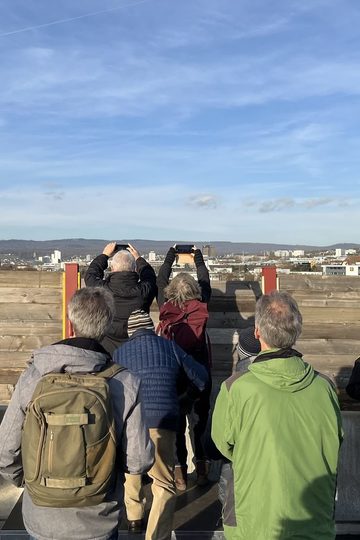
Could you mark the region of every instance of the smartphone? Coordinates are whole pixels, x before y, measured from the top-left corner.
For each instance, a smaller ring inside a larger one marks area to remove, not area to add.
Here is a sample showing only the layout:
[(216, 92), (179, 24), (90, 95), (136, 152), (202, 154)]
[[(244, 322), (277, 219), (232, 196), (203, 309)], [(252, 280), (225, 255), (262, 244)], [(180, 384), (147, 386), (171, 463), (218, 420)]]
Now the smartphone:
[(184, 244), (180, 245), (176, 245), (175, 248), (176, 253), (181, 254), (186, 254), (193, 253), (194, 251), (194, 245), (188, 244)]
[(113, 253), (117, 253), (118, 251), (125, 250), (129, 247), (128, 244), (124, 244), (116, 243), (116, 245)]

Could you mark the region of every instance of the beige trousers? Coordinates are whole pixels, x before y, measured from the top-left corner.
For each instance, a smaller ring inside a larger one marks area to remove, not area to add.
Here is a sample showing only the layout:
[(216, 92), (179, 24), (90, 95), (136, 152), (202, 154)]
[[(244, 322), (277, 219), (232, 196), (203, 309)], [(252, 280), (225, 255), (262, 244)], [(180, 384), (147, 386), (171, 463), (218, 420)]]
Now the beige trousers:
[[(153, 466), (147, 474), (152, 478), (152, 489), (153, 499), (146, 531), (145, 540), (170, 540), (173, 523), (173, 518), (176, 500), (176, 491), (174, 479), (175, 449), (176, 433), (168, 430), (150, 428), (149, 433), (155, 447), (155, 461)], [(144, 502), (142, 490), (141, 475), (134, 475), (126, 474), (124, 487), (125, 491), (125, 496), (124, 498), (128, 520), (130, 521), (142, 519), (144, 514)]]

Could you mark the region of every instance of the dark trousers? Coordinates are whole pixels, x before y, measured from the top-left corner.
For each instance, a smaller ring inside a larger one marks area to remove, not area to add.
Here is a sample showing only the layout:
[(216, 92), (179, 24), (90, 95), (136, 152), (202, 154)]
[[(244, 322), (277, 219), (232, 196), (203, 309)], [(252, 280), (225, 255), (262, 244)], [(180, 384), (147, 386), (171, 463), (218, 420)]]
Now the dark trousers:
[[(193, 410), (198, 417), (198, 421), (193, 429), (194, 439), (194, 453), (196, 461), (205, 460), (206, 458), (203, 441), (203, 436), (207, 426), (210, 408), (211, 382), (207, 388), (200, 394), (200, 399), (195, 402)], [(186, 466), (188, 452), (187, 452), (185, 435), (186, 427), (186, 414), (181, 414), (179, 420), (179, 425), (176, 437), (177, 465)]]

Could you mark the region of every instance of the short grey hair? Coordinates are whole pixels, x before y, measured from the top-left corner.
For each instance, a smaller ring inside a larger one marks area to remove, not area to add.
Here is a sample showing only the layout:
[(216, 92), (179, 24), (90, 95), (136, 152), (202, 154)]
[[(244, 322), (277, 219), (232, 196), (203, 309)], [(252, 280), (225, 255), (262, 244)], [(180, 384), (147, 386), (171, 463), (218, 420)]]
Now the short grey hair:
[(286, 292), (273, 291), (270, 294), (261, 296), (256, 304), (255, 315), (255, 325), (258, 329), (262, 340), (271, 348), (289, 348), (293, 346), (300, 335), (302, 330), (302, 316), (295, 300)]
[(111, 270), (115, 272), (122, 271), (135, 271), (136, 267), (135, 259), (133, 255), (129, 251), (125, 250), (121, 250), (116, 253), (112, 258), (111, 263), (110, 261)]
[(169, 285), (164, 289), (164, 294), (167, 300), (180, 307), (187, 301), (195, 299), (201, 300), (202, 296), (200, 286), (190, 274), (183, 272), (181, 272), (173, 278)]
[(68, 304), (68, 317), (72, 324), (77, 337), (83, 337), (95, 339), (101, 341), (107, 332), (112, 322), (114, 314), (114, 301), (111, 293), (102, 287), (87, 287), (76, 291)]

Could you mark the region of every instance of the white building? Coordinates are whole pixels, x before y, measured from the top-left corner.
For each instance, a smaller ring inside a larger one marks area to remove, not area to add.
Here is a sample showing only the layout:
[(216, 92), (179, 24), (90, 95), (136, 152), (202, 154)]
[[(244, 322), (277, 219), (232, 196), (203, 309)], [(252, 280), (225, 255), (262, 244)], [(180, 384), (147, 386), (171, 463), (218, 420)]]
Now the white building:
[(360, 266), (358, 265), (346, 265), (346, 275), (349, 276), (359, 276), (360, 274), (359, 275)]
[(292, 256), (295, 257), (304, 257), (305, 252), (303, 251), (305, 250), (293, 250), (292, 252)]
[(54, 253), (51, 254), (51, 263), (53, 264), (57, 264), (61, 263), (61, 251), (57, 250), (54, 250)]
[(148, 262), (155, 262), (156, 260), (156, 253), (154, 251), (150, 251), (148, 257)]
[(336, 257), (340, 257), (345, 256), (345, 250), (344, 250), (340, 248), (336, 248), (335, 251), (335, 255)]
[(323, 275), (344, 276), (360, 276), (360, 265), (330, 264), (328, 265), (322, 265)]
[(356, 249), (352, 249), (354, 248), (345, 250), (345, 255), (355, 255), (356, 253)]
[(278, 250), (273, 252), (276, 257), (285, 258), (290, 256), (290, 252), (287, 250)]
[(330, 264), (328, 265), (322, 265), (322, 269), (323, 275), (334, 275), (332, 276), (338, 275), (342, 275), (342, 276), (346, 275), (346, 269), (345, 265), (337, 264)]

